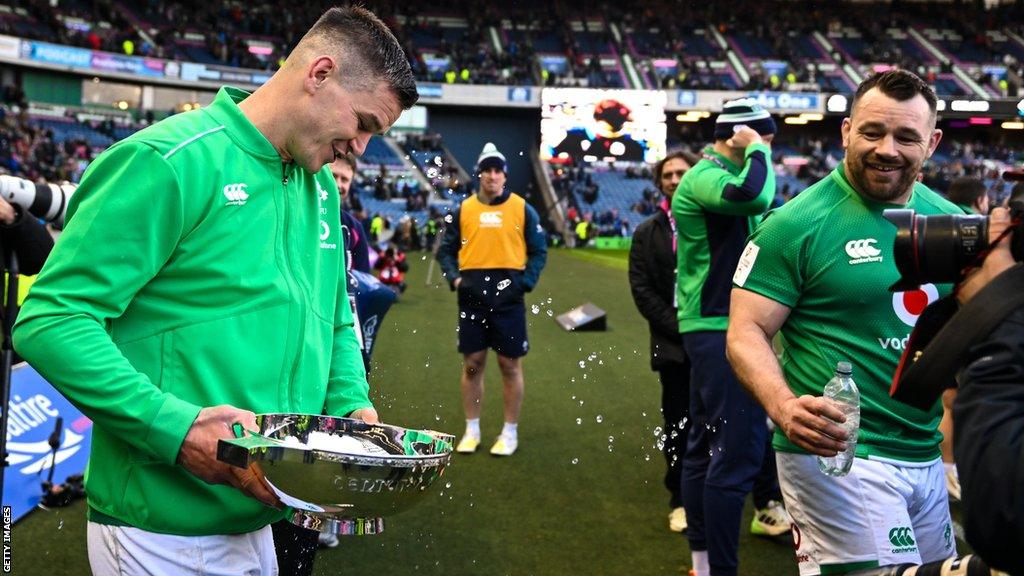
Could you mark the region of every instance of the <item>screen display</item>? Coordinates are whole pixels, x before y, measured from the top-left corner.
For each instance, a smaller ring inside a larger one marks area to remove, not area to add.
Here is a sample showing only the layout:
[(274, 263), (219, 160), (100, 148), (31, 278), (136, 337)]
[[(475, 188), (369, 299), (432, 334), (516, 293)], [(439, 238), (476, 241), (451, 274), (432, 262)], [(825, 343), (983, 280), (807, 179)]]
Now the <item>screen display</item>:
[(581, 88), (549, 88), (542, 91), (541, 158), (546, 161), (565, 164), (585, 162), (608, 161), (656, 162), (665, 156), (666, 138), (666, 93), (662, 91), (585, 89)]

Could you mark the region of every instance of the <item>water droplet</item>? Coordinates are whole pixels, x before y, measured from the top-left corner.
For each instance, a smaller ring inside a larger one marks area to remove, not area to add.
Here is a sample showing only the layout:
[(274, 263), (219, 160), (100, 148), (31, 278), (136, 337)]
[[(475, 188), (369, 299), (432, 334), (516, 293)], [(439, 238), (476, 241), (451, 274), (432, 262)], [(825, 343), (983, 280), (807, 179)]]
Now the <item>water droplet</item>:
[(540, 307), (537, 305), (532, 305), (531, 307), (531, 311), (534, 315), (539, 314), (540, 310)]
[(576, 423), (577, 425), (581, 425), (582, 423), (582, 418), (578, 418), (580, 417), (576, 418)]
[(614, 436), (609, 436), (609, 443), (613, 443), (615, 439), (614, 440)]
[(653, 433), (655, 437), (658, 437), (662, 435), (662, 433), (663, 429), (659, 426), (654, 429)]
[(490, 277), (489, 276), (485, 276), (485, 281), (490, 281)]
[(574, 465), (578, 464), (579, 460), (578, 458), (573, 458), (571, 462)]
[(547, 312), (546, 312), (549, 317), (552, 317), (553, 315), (553, 311), (549, 309)]
[(435, 421), (440, 421), (441, 419), (442, 418), (438, 415), (435, 415)]
[(451, 482), (447, 482), (445, 485), (445, 488), (451, 488), (452, 484)]
[(582, 406), (584, 405), (584, 401), (583, 400), (579, 400), (579, 405)]
[(586, 366), (586, 365), (585, 361), (580, 360), (579, 363), (580, 368), (585, 368)]
[(603, 416), (601, 415), (597, 415), (596, 418), (595, 417), (597, 423), (602, 423), (603, 421)]
[(417, 329), (413, 329), (412, 332), (414, 334), (415, 334), (419, 331)]

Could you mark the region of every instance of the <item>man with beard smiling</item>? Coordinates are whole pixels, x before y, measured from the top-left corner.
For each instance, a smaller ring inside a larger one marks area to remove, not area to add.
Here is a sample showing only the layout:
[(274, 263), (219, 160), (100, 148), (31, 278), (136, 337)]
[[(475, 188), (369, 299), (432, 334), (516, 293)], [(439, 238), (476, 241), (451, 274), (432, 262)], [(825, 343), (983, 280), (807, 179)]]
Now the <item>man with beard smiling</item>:
[[(946, 293), (950, 287), (926, 285), (916, 292), (890, 294), (888, 288), (899, 276), (891, 255), (897, 229), (881, 216), (886, 208), (911, 208), (922, 214), (963, 213), (960, 209), (916, 181), (922, 165), (938, 145), (942, 132), (936, 129), (936, 97), (931, 88), (910, 72), (895, 70), (873, 75), (857, 88), (850, 115), (841, 125), (845, 160), (832, 173), (768, 216), (751, 236), (735, 273), (726, 350), (737, 376), (778, 424), (774, 436), (780, 482), (793, 525), (800, 575), (837, 574), (868, 567), (937, 561), (956, 555), (939, 450), (941, 403), (924, 412), (892, 400), (887, 392), (906, 338), (924, 304)], [(829, 477), (818, 471), (817, 456), (833, 456), (846, 448), (846, 433), (836, 422), (845, 421), (841, 411), (820, 396), (838, 361), (851, 361), (861, 396), (861, 420), (854, 465), (847, 476)], [(770, 344), (780, 328), (785, 342), (781, 367)]]

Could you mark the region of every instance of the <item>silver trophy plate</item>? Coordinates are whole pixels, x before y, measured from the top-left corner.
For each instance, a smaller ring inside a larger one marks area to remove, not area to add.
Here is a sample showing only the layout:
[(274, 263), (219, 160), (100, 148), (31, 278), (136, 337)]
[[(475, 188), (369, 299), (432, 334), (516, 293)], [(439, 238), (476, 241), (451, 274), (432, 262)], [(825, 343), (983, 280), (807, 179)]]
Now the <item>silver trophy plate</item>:
[(303, 414), (260, 414), (256, 419), (259, 430), (243, 434), (239, 426), (235, 427), (239, 438), (219, 441), (217, 459), (240, 468), (257, 462), (269, 482), (289, 511), (291, 521), (297, 525), (313, 530), (341, 535), (380, 533), (383, 529), (383, 519), (412, 507), (424, 497), (432, 483), (441, 476), (450, 459), (454, 436), (432, 431), (414, 430), (383, 424), (371, 424), (355, 419)]

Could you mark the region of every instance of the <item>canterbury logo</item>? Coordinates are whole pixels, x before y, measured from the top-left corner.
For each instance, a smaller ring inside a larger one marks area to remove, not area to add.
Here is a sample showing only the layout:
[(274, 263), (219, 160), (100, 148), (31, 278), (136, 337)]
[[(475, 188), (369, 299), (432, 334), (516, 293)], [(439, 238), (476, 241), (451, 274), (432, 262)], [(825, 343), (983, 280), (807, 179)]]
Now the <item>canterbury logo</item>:
[(889, 531), (888, 537), (891, 544), (898, 549), (916, 548), (916, 543), (913, 538), (911, 529), (908, 527), (895, 527)]
[(853, 240), (846, 243), (845, 248), (846, 253), (851, 259), (849, 264), (857, 264), (869, 262), (878, 262), (882, 260), (880, 255), (881, 251), (874, 247), (878, 240), (871, 238), (867, 239)]
[(245, 204), (249, 196), (245, 190), (248, 185), (244, 183), (235, 183), (224, 186), (223, 191), (224, 196), (228, 199), (227, 205), (238, 205), (240, 206)]
[(480, 225), (486, 227), (500, 227), (502, 224), (502, 212), (481, 212), (479, 218)]

